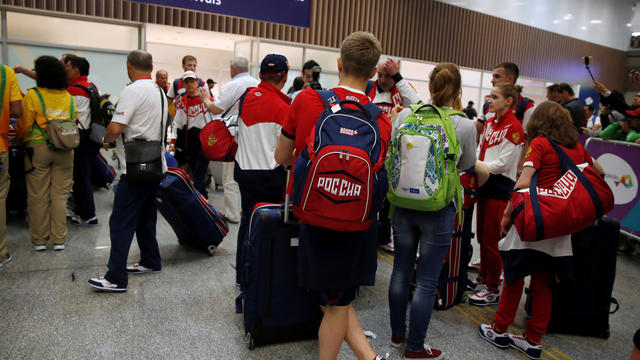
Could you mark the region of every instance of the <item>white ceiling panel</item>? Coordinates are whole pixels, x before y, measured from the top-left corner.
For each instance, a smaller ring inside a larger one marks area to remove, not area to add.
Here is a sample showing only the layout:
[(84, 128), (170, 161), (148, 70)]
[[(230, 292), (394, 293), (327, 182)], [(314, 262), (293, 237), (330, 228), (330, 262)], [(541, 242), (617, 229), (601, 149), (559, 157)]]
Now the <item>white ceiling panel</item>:
[(514, 0), (510, 1), (498, 0), (439, 0), (439, 1), (538, 28), (605, 46), (625, 51), (628, 47), (632, 31), (632, 20), (636, 9), (634, 0)]

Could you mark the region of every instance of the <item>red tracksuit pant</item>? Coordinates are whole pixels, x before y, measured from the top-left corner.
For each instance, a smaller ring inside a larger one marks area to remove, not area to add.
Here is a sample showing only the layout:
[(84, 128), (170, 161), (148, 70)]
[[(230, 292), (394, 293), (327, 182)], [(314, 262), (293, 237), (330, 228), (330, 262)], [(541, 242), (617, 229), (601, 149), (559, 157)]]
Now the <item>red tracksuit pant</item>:
[[(539, 344), (543, 335), (546, 333), (551, 314), (552, 302), (552, 283), (554, 279), (553, 274), (543, 271), (536, 271), (531, 274), (530, 290), (531, 308), (531, 317), (527, 322), (527, 329), (525, 336), (532, 342)], [(497, 330), (501, 332), (506, 332), (509, 326), (514, 320), (520, 301), (525, 280), (521, 279), (511, 284), (503, 286), (501, 297), (498, 309), (495, 314), (494, 325)]]
[(480, 197), (478, 200), (477, 207), (477, 234), (480, 245), (480, 251), (481, 267), (479, 271), (479, 276), (489, 289), (497, 291), (500, 284), (500, 276), (502, 272), (502, 259), (499, 252), (498, 243), (501, 238), (501, 220), (508, 201)]

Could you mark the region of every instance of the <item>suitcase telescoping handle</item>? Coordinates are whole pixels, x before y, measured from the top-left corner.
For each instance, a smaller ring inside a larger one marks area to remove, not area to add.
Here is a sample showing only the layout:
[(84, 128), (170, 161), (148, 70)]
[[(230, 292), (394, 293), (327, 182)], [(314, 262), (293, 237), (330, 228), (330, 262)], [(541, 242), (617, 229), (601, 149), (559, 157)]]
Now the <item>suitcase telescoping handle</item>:
[(292, 209), (291, 208), (291, 200), (290, 195), (288, 192), (288, 187), (291, 175), (291, 167), (287, 165), (287, 173), (285, 187), (285, 197), (283, 219), (284, 224), (293, 224), (297, 225), (298, 223), (296, 219), (291, 216)]

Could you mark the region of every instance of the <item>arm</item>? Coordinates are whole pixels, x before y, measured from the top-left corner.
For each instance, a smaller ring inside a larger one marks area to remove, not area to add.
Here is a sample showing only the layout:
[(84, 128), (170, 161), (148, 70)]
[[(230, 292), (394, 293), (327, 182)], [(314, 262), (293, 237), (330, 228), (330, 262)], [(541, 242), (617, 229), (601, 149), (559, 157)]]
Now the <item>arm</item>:
[(14, 118), (19, 118), (22, 116), (23, 112), (22, 104), (22, 100), (17, 100), (19, 101), (11, 101), (10, 104), (10, 116)]
[(13, 69), (17, 75), (18, 74), (21, 73), (32, 79), (36, 80), (36, 73), (33, 71), (28, 69), (21, 65), (15, 65)]
[(282, 133), (280, 133), (274, 155), (275, 160), (279, 164), (287, 166), (292, 164), (293, 160), (293, 152), (295, 148), (295, 141)]
[[(604, 169), (602, 165), (600, 163), (595, 160), (593, 160), (593, 165), (592, 165), (595, 170), (601, 175), (605, 175)], [(640, 140), (639, 138), (638, 140)], [(636, 142), (638, 142), (637, 140)]]
[[(205, 87), (200, 87), (198, 90), (198, 94), (200, 97), (204, 105), (207, 107), (208, 111), (216, 115), (220, 114), (224, 112), (224, 109), (221, 108), (215, 105), (211, 98), (211, 97), (208, 91)], [(219, 97), (219, 99), (222, 95), (222, 93)]]
[[(515, 189), (523, 189), (527, 188), (530, 184), (532, 178), (536, 171), (536, 169), (530, 166), (523, 167), (522, 173), (519, 178), (515, 186)], [(509, 201), (503, 215), (501, 222), (501, 232), (506, 233), (511, 224), (511, 216), (513, 209), (511, 202)]]
[(477, 160), (476, 153), (477, 144), (476, 140), (476, 129), (474, 124), (468, 120), (461, 117), (455, 117), (459, 125), (455, 128), (460, 145), (461, 155), (457, 166), (459, 170), (465, 170), (474, 166)]
[(30, 130), (33, 125), (33, 123), (36, 119), (36, 114), (33, 108), (31, 100), (31, 95), (28, 93), (21, 105), (22, 105), (22, 115), (17, 121), (16, 131), (16, 135), (19, 139), (23, 140), (25, 136)]
[(516, 145), (509, 141), (505, 139), (499, 146), (499, 151), (500, 155), (497, 159), (490, 161), (485, 161), (485, 163), (489, 168), (490, 172), (493, 174), (498, 174), (502, 173), (507, 170), (507, 167), (518, 163), (522, 152), (522, 144)]
[(124, 131), (127, 125), (121, 123), (115, 122), (112, 121), (107, 128), (106, 133), (103, 140), (104, 143), (111, 143), (115, 141)]

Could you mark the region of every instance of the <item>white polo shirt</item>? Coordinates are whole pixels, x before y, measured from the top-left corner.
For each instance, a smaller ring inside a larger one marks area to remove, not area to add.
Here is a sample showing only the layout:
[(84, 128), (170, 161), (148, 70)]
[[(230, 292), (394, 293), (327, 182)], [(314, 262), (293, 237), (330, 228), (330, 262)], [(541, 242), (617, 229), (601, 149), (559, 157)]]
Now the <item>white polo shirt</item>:
[(223, 86), (219, 96), (215, 99), (214, 104), (216, 107), (223, 109), (223, 113), (230, 109), (225, 116), (226, 117), (238, 114), (238, 104), (237, 100), (240, 98), (247, 88), (252, 87), (256, 87), (259, 85), (259, 81), (248, 74), (248, 71), (237, 75), (228, 83)]
[[(165, 132), (165, 128), (167, 123), (168, 107), (168, 103), (164, 93), (155, 83), (151, 78), (146, 78), (137, 80), (123, 89), (120, 95), (112, 121), (126, 125), (123, 134), (127, 142), (135, 139), (160, 140)], [(116, 153), (121, 164), (126, 164), (125, 158), (124, 145), (122, 139), (122, 135), (116, 141)], [(167, 170), (167, 167), (163, 148), (162, 153), (163, 172)], [(126, 166), (122, 166), (122, 173), (126, 175)], [(162, 106), (161, 100), (161, 96), (164, 97), (164, 106)]]

